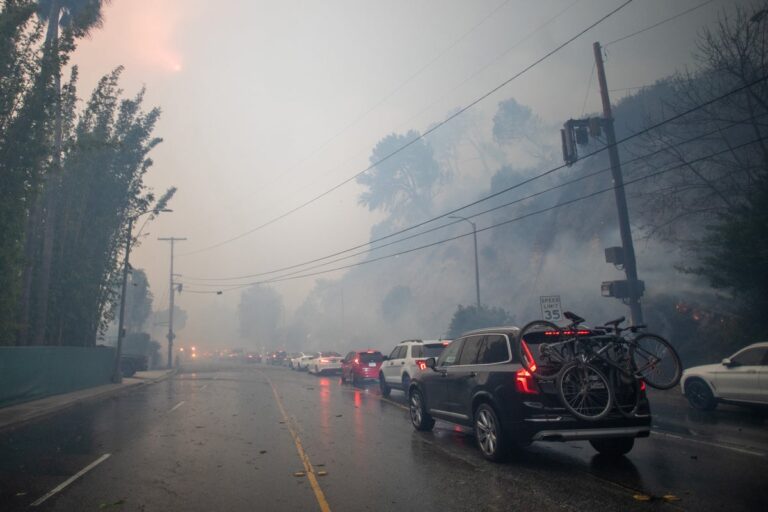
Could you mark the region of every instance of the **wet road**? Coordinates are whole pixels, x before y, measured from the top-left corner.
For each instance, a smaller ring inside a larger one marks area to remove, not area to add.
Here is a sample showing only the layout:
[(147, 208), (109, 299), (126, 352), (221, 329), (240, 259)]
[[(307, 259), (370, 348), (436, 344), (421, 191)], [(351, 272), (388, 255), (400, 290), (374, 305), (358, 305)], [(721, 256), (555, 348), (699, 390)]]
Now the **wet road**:
[[(681, 427), (654, 433), (650, 439), (638, 441), (630, 456), (616, 461), (597, 456), (588, 443), (536, 444), (503, 465), (485, 462), (468, 432), (439, 421), (433, 433), (417, 433), (411, 428), (401, 393), (393, 392), (391, 400), (381, 398), (375, 387), (360, 389), (341, 385), (336, 377), (317, 377), (280, 368), (251, 366), (189, 373), (94, 404), (80, 407), (13, 431), (0, 433), (0, 511), (37, 509), (63, 511), (323, 510), (344, 511), (379, 510), (768, 510), (768, 458), (763, 450), (765, 429), (750, 429), (752, 437), (739, 435), (727, 428), (728, 442), (720, 442), (716, 436), (699, 437)], [(659, 399), (660, 409), (681, 410), (672, 399)], [(655, 497), (650, 501), (637, 501), (635, 494)], [(680, 500), (664, 502), (662, 495), (673, 495)], [(672, 413), (666, 425), (680, 425)]]

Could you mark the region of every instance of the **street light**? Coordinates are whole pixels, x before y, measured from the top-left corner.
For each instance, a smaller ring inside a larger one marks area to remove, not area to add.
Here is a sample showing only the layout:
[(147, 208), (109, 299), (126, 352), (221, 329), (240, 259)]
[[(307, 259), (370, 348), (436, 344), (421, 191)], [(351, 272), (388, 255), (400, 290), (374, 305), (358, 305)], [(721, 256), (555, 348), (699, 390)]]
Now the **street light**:
[(447, 218), (454, 219), (463, 220), (467, 222), (472, 225), (473, 231), (474, 246), (475, 266), (476, 295), (476, 302), (478, 311), (481, 307), (480, 294), (479, 271), (478, 255), (477, 244), (477, 235), (476, 224), (467, 218), (460, 216), (452, 215)]
[(132, 238), (132, 229), (134, 221), (146, 214), (152, 213), (156, 214), (160, 212), (171, 212), (174, 210), (168, 209), (163, 209), (159, 210), (147, 210), (131, 216), (128, 219), (128, 227), (126, 239), (126, 250), (125, 254), (121, 290), (121, 295), (118, 326), (118, 333), (116, 353), (114, 362), (112, 379), (114, 383), (122, 383), (122, 376), (120, 368), (120, 360), (122, 352), (122, 347), (124, 335), (124, 322), (126, 295), (127, 281), (128, 272), (130, 267), (129, 260)]

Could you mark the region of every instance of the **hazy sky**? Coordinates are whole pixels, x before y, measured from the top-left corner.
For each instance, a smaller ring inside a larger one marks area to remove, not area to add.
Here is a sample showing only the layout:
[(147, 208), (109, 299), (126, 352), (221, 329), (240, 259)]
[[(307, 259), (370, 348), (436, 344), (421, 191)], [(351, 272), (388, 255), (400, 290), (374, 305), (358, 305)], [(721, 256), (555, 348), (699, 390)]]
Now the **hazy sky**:
[[(127, 66), (121, 83), (129, 96), (145, 84), (147, 106), (160, 106), (164, 112), (156, 132), (165, 142), (152, 153), (155, 164), (145, 180), (159, 192), (174, 184), (179, 190), (171, 205), (174, 211), (147, 227), (150, 234), (132, 256), (133, 265), (147, 270), (156, 301), (167, 301), (168, 244), (156, 241), (156, 236), (182, 236), (190, 239), (178, 245), (176, 268), (184, 276), (215, 277), (261, 272), (314, 258), (366, 241), (377, 217), (356, 204), (360, 188), (350, 183), (284, 220), (218, 249), (184, 255), (240, 234), (291, 209), (364, 169), (375, 142), (393, 131), (423, 130), (457, 107), (466, 105), (621, 4), (622, 0), (350, 0), (346, 1), (236, 0), (113, 0), (106, 9), (104, 26), (79, 45), (73, 61), (81, 66), (81, 95), (90, 90), (98, 77), (120, 64)], [(704, 2), (700, 0), (634, 0), (629, 6), (539, 66), (482, 102), (476, 110), (491, 117), (499, 101), (511, 97), (532, 107), (546, 122), (558, 123), (581, 114), (593, 63), (592, 43), (611, 41)], [(608, 47), (606, 67), (611, 90), (648, 84), (692, 63), (697, 31), (714, 20), (718, 12), (738, 2), (716, 0), (702, 8), (648, 32)], [(238, 305), (239, 292), (220, 296), (183, 293), (177, 302), (190, 313), (187, 335), (202, 336)], [(310, 279), (277, 284), (290, 309), (298, 305), (314, 283)], [(587, 113), (600, 107), (594, 81), (586, 102)], [(534, 34), (536, 29), (566, 8), (561, 16)], [(216, 311), (215, 323), (204, 315)], [(612, 93), (617, 101), (624, 92)]]

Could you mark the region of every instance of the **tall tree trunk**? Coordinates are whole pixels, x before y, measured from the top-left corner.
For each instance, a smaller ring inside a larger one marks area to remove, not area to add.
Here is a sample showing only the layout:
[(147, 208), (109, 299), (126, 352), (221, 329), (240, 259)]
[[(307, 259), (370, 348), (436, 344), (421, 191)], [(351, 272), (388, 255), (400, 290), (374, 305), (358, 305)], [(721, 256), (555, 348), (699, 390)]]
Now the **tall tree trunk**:
[(45, 200), (42, 256), (40, 265), (36, 305), (36, 319), (33, 334), (33, 343), (39, 345), (45, 343), (46, 337), (54, 239), (55, 232), (56, 202), (61, 165), (62, 137), (61, 86), (58, 44), (60, 9), (59, 0), (53, 0), (51, 7), (48, 23), (45, 45), (46, 50), (49, 54), (54, 81), (54, 113), (55, 111), (53, 153), (44, 193)]
[(38, 196), (34, 201), (31, 209), (28, 214), (25, 232), (24, 261), (24, 267), (22, 277), (22, 293), (20, 299), (20, 310), (19, 327), (17, 335), (17, 345), (27, 345), (31, 343), (30, 333), (31, 309), (34, 269), (36, 258), (36, 250), (38, 242), (36, 234), (42, 218), (42, 198)]

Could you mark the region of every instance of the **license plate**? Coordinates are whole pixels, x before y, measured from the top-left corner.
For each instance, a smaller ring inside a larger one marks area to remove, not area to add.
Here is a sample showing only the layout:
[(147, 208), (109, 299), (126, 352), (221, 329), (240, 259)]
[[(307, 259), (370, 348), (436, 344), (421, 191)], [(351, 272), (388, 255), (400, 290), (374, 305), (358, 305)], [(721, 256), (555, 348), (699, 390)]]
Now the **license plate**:
[(370, 367), (375, 367), (376, 365), (376, 363), (374, 362), (369, 362), (368, 365)]

